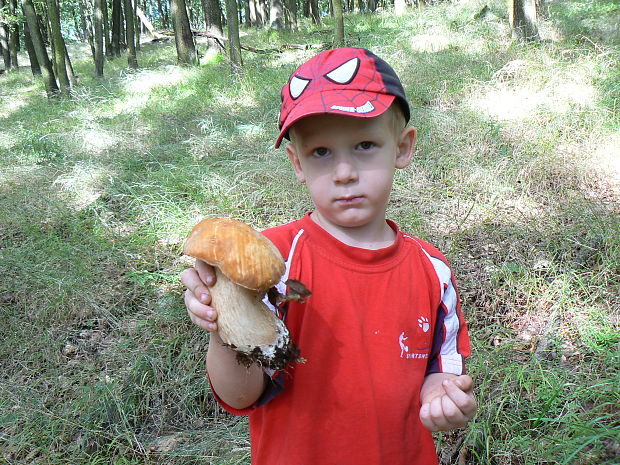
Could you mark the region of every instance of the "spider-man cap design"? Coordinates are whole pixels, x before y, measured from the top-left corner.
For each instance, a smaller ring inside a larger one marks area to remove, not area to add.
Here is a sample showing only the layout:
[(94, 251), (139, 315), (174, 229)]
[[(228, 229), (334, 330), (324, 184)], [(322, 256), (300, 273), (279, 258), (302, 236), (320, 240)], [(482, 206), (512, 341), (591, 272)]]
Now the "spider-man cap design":
[(402, 84), (393, 69), (383, 60), (368, 50), (356, 48), (341, 48), (322, 52), (300, 66), (291, 76), (288, 82), (282, 89), (282, 104), (279, 120), (280, 133), (274, 147), (279, 147), (283, 138), (288, 138), (288, 132), (291, 126), (300, 119), (311, 115), (331, 113), (366, 118), (379, 116), (387, 110), (396, 98), (399, 102), (407, 123), (410, 117), (409, 107)]

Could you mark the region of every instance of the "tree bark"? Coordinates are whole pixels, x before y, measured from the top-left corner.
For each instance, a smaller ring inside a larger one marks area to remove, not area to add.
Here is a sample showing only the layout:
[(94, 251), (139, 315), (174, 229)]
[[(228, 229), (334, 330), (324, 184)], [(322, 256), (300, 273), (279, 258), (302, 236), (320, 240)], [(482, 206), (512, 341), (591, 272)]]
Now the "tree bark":
[[(202, 5), (205, 24), (206, 32), (213, 35), (219, 36), (223, 36), (222, 20), (221, 19), (222, 15), (219, 0), (202, 0)], [(208, 38), (208, 48), (220, 50), (221, 46), (214, 38)]]
[(79, 0), (79, 5), (81, 21), (83, 33), (84, 38), (87, 40), (91, 50), (91, 54), (94, 60), (95, 54), (95, 46), (94, 42), (92, 25), (90, 20), (88, 16), (88, 12), (85, 3), (84, 5), (85, 0)]
[(23, 27), (24, 33), (24, 40), (29, 58), (30, 64), (31, 69), (33, 76), (38, 76), (42, 74), (41, 70), (36, 53), (29, 30), (28, 22), (25, 22)]
[(167, 18), (162, 7), (162, 1), (160, 0), (156, 0), (156, 3), (159, 15), (160, 20), (163, 28), (166, 29), (168, 28), (167, 19)]
[(294, 31), (298, 31), (297, 16), (297, 0), (285, 0), (285, 24), (288, 29)]
[(105, 54), (106, 58), (112, 58), (113, 54), (110, 38), (110, 31), (108, 13), (108, 6), (106, 0), (101, 0), (102, 17), (103, 29), (103, 34)]
[(178, 61), (179, 65), (193, 65), (198, 64), (198, 59), (186, 6), (185, 0), (172, 0), (171, 6), (171, 10)]
[(136, 53), (135, 41), (134, 24), (134, 19), (133, 8), (130, 0), (124, 0), (125, 24), (126, 37), (128, 66), (133, 69), (137, 69), (138, 65)]
[(121, 56), (121, 47), (120, 43), (121, 33), (122, 11), (122, 0), (112, 0), (112, 24), (111, 45), (112, 51), (115, 56)]
[(333, 9), (334, 13), (335, 25), (335, 36), (334, 43), (335, 47), (340, 47), (344, 46), (344, 24), (343, 11), (342, 0), (332, 0)]
[[(11, 56), (10, 52), (9, 43), (10, 32), (8, 24), (0, 23), (0, 49), (2, 53), (5, 68), (6, 72), (12, 69)], [(0, 0), (0, 8), (5, 6), (5, 0)]]
[(66, 68), (65, 51), (65, 44), (62, 36), (59, 9), (56, 0), (47, 0), (48, 14), (50, 22), (51, 34), (51, 38), (54, 45), (54, 54), (55, 68), (60, 88), (61, 94), (65, 96), (70, 96), (71, 90), (71, 86)]
[(271, 29), (280, 30), (284, 29), (283, 9), (283, 5), (282, 0), (271, 0), (270, 14), (270, 18), (269, 23)]
[[(12, 68), (18, 69), (18, 52), (20, 43), (19, 34), (19, 27), (17, 21), (16, 21), (9, 25), (9, 35), (8, 39), (9, 51), (11, 63)], [(9, 8), (9, 12), (12, 17), (16, 17), (16, 0), (9, 0), (8, 3)]]
[(32, 0), (22, 0), (22, 10), (26, 18), (35, 53), (43, 76), (46, 92), (48, 97), (56, 97), (59, 93), (59, 89), (57, 85), (51, 62), (48, 55), (39, 25), (38, 19)]
[(534, 41), (540, 39), (538, 31), (538, 17), (535, 0), (510, 0), (509, 15), (513, 38), (529, 41)]
[(320, 13), (318, 4), (318, 0), (309, 0), (309, 9), (310, 15), (312, 18), (313, 23), (316, 25), (321, 25)]
[(234, 72), (238, 70), (242, 65), (241, 47), (239, 35), (239, 26), (237, 12), (237, 4), (236, 0), (226, 0), (227, 25), (229, 44), (229, 51), (231, 63)]
[(104, 56), (103, 17), (102, 4), (103, 0), (94, 0), (94, 10), (93, 14), (95, 57), (94, 55), (95, 69), (95, 75), (98, 77), (103, 77), (104, 71)]

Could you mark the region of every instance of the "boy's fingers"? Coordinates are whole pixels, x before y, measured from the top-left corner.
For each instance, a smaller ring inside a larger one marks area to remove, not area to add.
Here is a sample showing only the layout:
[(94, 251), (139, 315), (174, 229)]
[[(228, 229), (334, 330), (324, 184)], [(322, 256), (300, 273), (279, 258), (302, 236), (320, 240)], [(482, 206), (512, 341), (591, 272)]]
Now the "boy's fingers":
[(215, 271), (213, 267), (205, 262), (201, 260), (197, 259), (194, 267), (195, 267), (202, 282), (209, 286), (214, 286), (216, 278), (215, 275)]
[(190, 268), (185, 270), (181, 274), (181, 280), (184, 285), (191, 291), (199, 302), (205, 305), (210, 304), (211, 300), (210, 294), (207, 287), (204, 282), (199, 275), (198, 271), (194, 268)]
[(438, 431), (438, 427), (434, 423), (431, 417), (430, 412), (430, 403), (425, 403), (420, 410), (420, 419), (424, 427), (431, 431)]
[(185, 291), (184, 298), (188, 314), (193, 323), (208, 331), (217, 331), (217, 325), (216, 320), (217, 318), (217, 314), (213, 308), (209, 306), (201, 304), (196, 298), (192, 292), (189, 289)]
[(473, 381), (471, 377), (467, 375), (460, 375), (453, 380), (458, 387), (462, 390), (467, 392), (473, 389)]
[(457, 384), (459, 380), (447, 380), (442, 383), (446, 393), (445, 397), (450, 399), (454, 406), (468, 418), (472, 418), (475, 413), (477, 407), (476, 402), (472, 395), (460, 388)]

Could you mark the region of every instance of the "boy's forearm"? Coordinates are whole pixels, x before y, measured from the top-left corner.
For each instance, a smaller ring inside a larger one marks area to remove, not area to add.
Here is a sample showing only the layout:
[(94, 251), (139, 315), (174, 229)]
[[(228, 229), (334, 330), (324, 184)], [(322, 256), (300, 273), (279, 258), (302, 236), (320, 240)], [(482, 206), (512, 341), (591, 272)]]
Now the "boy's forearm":
[(209, 347), (207, 354), (207, 369), (212, 386), (220, 399), (233, 408), (242, 409), (251, 406), (260, 396), (264, 390), (266, 383), (266, 378), (262, 368), (255, 364), (247, 368), (237, 362), (235, 351), (223, 345), (219, 335), (215, 332), (211, 332)]
[(443, 388), (442, 383), (445, 379), (451, 379), (456, 377), (456, 375), (448, 373), (433, 373), (426, 376), (420, 392), (420, 399), (422, 404), (429, 402), (435, 397), (441, 395), (445, 394), (445, 389)]

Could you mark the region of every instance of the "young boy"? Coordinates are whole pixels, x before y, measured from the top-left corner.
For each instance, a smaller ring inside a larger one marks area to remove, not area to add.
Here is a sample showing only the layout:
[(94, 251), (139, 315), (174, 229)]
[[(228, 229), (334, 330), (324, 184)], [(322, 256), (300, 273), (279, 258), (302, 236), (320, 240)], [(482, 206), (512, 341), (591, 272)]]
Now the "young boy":
[(283, 318), (306, 363), (294, 363), (282, 372), (268, 373), (259, 366), (244, 367), (236, 362), (234, 351), (222, 345), (217, 332), (217, 311), (211, 307), (207, 285), (214, 283), (213, 269), (201, 261), (182, 274), (186, 305), (192, 322), (212, 333), (207, 356), (207, 371), (216, 398), (228, 412), (249, 415), (253, 465), (427, 465), (438, 464), (431, 432), (463, 427), (475, 414), (472, 378), (464, 374), (464, 359), (469, 353), (469, 341), (451, 271), (441, 253), (430, 244), (401, 232), (385, 215), (395, 170), (409, 166), (416, 141), (416, 128), (406, 126), (410, 115), (403, 87), (390, 65), (364, 49), (339, 49), (322, 52), (298, 68), (283, 88), (278, 147), (284, 138), (291, 139), (286, 149), (298, 181), (306, 184), (316, 209), (299, 220), (263, 231), (287, 260), (282, 283), (290, 278), (303, 282), (314, 294), (304, 304), (292, 302), (276, 310)]

